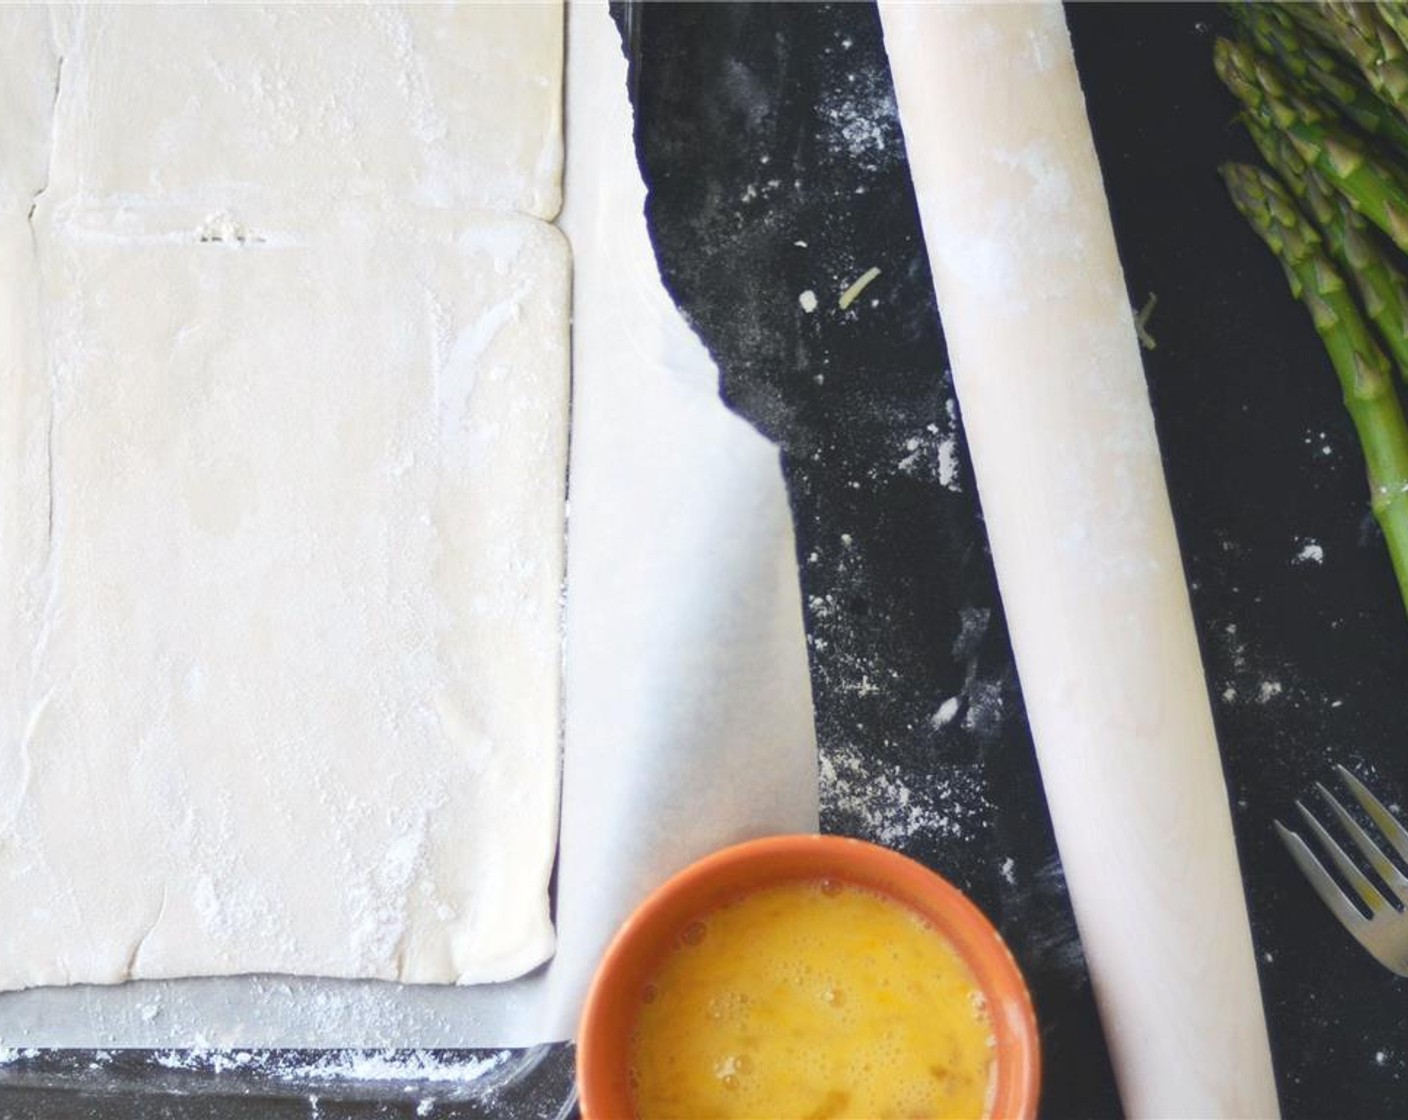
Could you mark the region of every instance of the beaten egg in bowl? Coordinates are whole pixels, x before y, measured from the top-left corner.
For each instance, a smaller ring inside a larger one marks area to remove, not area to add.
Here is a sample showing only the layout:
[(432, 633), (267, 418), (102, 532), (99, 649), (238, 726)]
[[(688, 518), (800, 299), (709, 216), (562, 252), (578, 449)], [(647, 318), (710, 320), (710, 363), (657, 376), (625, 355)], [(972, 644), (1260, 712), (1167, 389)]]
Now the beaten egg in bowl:
[(992, 1117), (1033, 1120), (1039, 1095), (1040, 1057), (1035, 1017), (1022, 975), (998, 932), (962, 893), (930, 869), (881, 846), (835, 836), (797, 835), (764, 838), (715, 852), (673, 876), (644, 900), (620, 929), (603, 957), (585, 1004), (578, 1036), (577, 1067), (583, 1120), (654, 1120), (755, 1117), (783, 1120)]
[(759, 889), (688, 924), (676, 947), (644, 989), (630, 1052), (630, 1079), (636, 1114), (642, 1120), (745, 1120), (758, 1117), (805, 1117), (812, 1120), (858, 1117), (892, 1120), (926, 1117), (978, 1120), (986, 1114), (991, 1094), (994, 1039), (984, 999), (969, 968), (947, 940), (911, 910), (881, 895), (834, 880), (792, 882)]

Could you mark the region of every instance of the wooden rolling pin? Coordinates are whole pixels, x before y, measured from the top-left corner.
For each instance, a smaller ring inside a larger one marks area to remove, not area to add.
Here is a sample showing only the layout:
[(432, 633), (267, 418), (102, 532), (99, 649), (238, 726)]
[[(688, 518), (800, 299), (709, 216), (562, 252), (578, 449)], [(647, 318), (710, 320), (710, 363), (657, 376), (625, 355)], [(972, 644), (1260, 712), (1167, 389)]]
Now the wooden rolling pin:
[(1224, 781), (1134, 326), (1067, 30), (1059, 4), (969, 5), (879, 3), (905, 138), (963, 419), (1055, 832), (1124, 1104), (1130, 1116), (1269, 1117), (1278, 1114), (1275, 1086)]

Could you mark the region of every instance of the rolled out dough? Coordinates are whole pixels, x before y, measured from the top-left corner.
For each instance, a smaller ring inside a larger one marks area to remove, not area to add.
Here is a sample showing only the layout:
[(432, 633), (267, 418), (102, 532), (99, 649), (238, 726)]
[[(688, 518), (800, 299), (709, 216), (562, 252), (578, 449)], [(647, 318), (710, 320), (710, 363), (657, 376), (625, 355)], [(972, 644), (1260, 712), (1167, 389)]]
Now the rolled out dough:
[(58, 47), (48, 12), (40, 6), (0, 8), (0, 106), (5, 106), (0, 115), (0, 214), (11, 216), (15, 211), (26, 212), (35, 193), (44, 187), (49, 159), (52, 112), (59, 69)]
[(555, 3), (90, 5), (56, 11), (55, 34), (64, 69), (54, 131), (52, 182), (56, 193), (85, 203), (110, 202), (127, 206), (184, 204), (239, 208), (245, 220), (261, 220), (270, 209), (312, 212), (338, 198), (393, 198), (405, 204), (512, 210), (551, 220), (560, 206), (562, 11)]
[[(458, 983), (505, 979), (537, 966), (553, 949), (547, 890), (556, 837), (570, 261), (562, 235), (530, 214), (555, 210), (561, 10), (525, 5), (499, 9), (208, 9), (209, 24), (177, 9), (91, 9), (54, 15), (55, 125), (42, 100), (0, 126), (0, 370), (0, 610), (0, 988), (260, 972)], [(19, 35), (0, 45), (0, 89), (27, 88), (15, 75), (39, 65)], [(498, 72), (522, 81), (537, 103), (486, 96)], [(333, 102), (367, 127), (342, 136)], [(38, 29), (5, 12), (6, 29)]]

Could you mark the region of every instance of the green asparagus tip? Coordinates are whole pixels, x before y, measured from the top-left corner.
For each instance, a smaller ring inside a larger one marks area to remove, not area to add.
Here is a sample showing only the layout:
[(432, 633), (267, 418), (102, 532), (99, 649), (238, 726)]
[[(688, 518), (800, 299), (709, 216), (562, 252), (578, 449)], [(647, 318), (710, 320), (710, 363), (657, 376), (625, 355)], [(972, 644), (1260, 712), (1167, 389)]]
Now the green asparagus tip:
[[(1272, 173), (1256, 166), (1230, 162), (1219, 169), (1235, 206), (1253, 226), (1260, 237), (1282, 257), (1283, 263), (1301, 261), (1321, 243), (1320, 236), (1301, 214), (1291, 194)], [(1293, 289), (1299, 295), (1299, 280), (1292, 274), (1291, 279)]]
[(1243, 65), (1244, 60), (1239, 45), (1224, 36), (1219, 35), (1214, 39), (1213, 56), (1215, 70), (1225, 83), (1234, 80), (1249, 80)]
[(1275, 66), (1244, 44), (1219, 36), (1214, 42), (1214, 68), (1219, 77), (1234, 95), (1250, 108), (1259, 109), (1268, 97), (1283, 99), (1288, 97), (1289, 91), (1280, 73)]
[(1241, 103), (1251, 109), (1260, 108), (1265, 101), (1245, 51), (1241, 45), (1219, 36), (1214, 43), (1214, 69), (1220, 80)]
[(1259, 197), (1265, 193), (1261, 188), (1257, 170), (1254, 166), (1238, 162), (1228, 162), (1219, 166), (1219, 173), (1230, 191), (1237, 194)]

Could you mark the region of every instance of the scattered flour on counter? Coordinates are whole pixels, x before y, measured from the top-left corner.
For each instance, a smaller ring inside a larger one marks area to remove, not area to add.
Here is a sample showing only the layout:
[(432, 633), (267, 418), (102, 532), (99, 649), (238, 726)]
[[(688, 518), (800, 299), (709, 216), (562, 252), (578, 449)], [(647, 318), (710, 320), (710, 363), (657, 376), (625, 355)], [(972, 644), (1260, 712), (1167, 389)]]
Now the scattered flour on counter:
[(1225, 639), (1224, 648), (1230, 656), (1232, 667), (1237, 670), (1243, 670), (1246, 666), (1246, 645), (1240, 641), (1237, 627), (1235, 623), (1227, 623), (1223, 629), (1223, 634)]
[(991, 620), (991, 608), (964, 606), (958, 610), (960, 629), (952, 644), (951, 650), (953, 658), (972, 662), (987, 631)]
[(823, 105), (823, 114), (832, 127), (829, 138), (834, 145), (856, 160), (870, 160), (873, 165), (887, 149), (895, 144), (893, 125), (895, 110), (893, 98), (876, 92), (863, 83), (858, 89), (852, 86), (855, 96), (836, 95)]
[(912, 473), (914, 467), (918, 460), (922, 442), (918, 438), (910, 437), (904, 442), (904, 449), (907, 453), (896, 465), (898, 470), (904, 473)]
[(820, 138), (832, 152), (846, 157), (862, 172), (874, 172), (897, 159), (902, 148), (898, 111), (891, 84), (884, 73), (870, 69), (846, 72), (842, 80), (838, 66), (837, 77), (821, 95), (819, 106), (821, 123)]
[(947, 699), (941, 704), (930, 720), (932, 727), (937, 730), (951, 723), (958, 711), (960, 704), (960, 698), (956, 696)]
[(836, 615), (837, 606), (834, 594), (827, 594), (823, 596), (813, 595), (808, 597), (808, 607), (813, 617), (822, 622), (828, 621)]
[(980, 658), (980, 651), (991, 622), (991, 608), (965, 606), (958, 609), (958, 630), (951, 647), (952, 658), (964, 665), (964, 683), (958, 693), (943, 699), (927, 720), (931, 729), (939, 732), (954, 725), (980, 741), (991, 742), (1001, 733), (1008, 714), (1008, 698), (1015, 690), (1010, 666), (1000, 667), (994, 676), (984, 673)]
[(1216, 694), (1225, 705), (1237, 702), (1266, 706), (1274, 702), (1300, 704), (1313, 703), (1319, 708), (1331, 703), (1329, 698), (1308, 691), (1292, 663), (1249, 642), (1235, 623), (1229, 622), (1215, 627), (1215, 640), (1208, 661), (1208, 667), (1217, 683)]
[(1323, 564), (1324, 558), (1324, 551), (1323, 546), (1313, 539), (1305, 539), (1295, 557), (1294, 562), (1300, 564), (1310, 563)]
[[(240, 1070), (261, 1068), (257, 1054), (251, 1051), (231, 1051), (215, 1049), (198, 1048), (189, 1050), (171, 1050), (155, 1052), (152, 1057), (154, 1064), (166, 1069), (186, 1071), (198, 1071), (219, 1074)], [(265, 1063), (265, 1072), (274, 1072), (267, 1067), (274, 1063)]]
[(901, 445), (903, 453), (896, 463), (896, 470), (900, 473), (915, 478), (936, 480), (946, 489), (955, 493), (962, 493), (961, 464), (959, 445), (960, 437), (955, 400), (950, 396), (944, 403), (944, 415), (941, 423), (929, 423), (918, 433), (906, 437)]
[(957, 483), (958, 469), (955, 438), (950, 436), (940, 442), (938, 446), (939, 466), (939, 480), (942, 485), (951, 490), (956, 491), (960, 489)]
[(1305, 445), (1312, 448), (1319, 457), (1329, 457), (1333, 455), (1334, 449), (1328, 438), (1327, 434), (1324, 430), (1312, 429), (1307, 429), (1303, 439)]
[(1007, 857), (1002, 862), (1000, 868), (1000, 872), (1004, 880), (1010, 885), (1016, 886), (1015, 861), (1013, 857)]
[(155, 1051), (152, 1062), (165, 1069), (214, 1073), (241, 1071), (283, 1081), (403, 1082), (407, 1084), (442, 1083), (472, 1084), (504, 1065), (512, 1054), (508, 1049), (480, 1057), (469, 1055), (449, 1057), (427, 1050), (341, 1050), (321, 1051), (311, 1060), (302, 1059), (298, 1052), (196, 1049)]
[(477, 1081), (503, 1065), (511, 1055), (511, 1051), (501, 1051), (485, 1057), (442, 1058), (429, 1051), (392, 1052), (351, 1050), (330, 1052), (311, 1063), (289, 1066), (284, 1076), (291, 1079), (375, 1081), (436, 1082), (468, 1083)]
[(968, 840), (984, 829), (991, 818), (992, 805), (985, 794), (980, 777), (964, 771), (937, 774), (932, 772), (908, 774), (900, 767), (874, 757), (853, 743), (821, 757), (820, 786), (823, 814), (842, 827), (834, 829), (897, 848), (927, 838)]
[(974, 732), (983, 739), (995, 738), (1000, 731), (1006, 714), (1005, 697), (1005, 678), (985, 679), (974, 674), (968, 681), (965, 687), (968, 703), (963, 719), (963, 726), (966, 731)]

